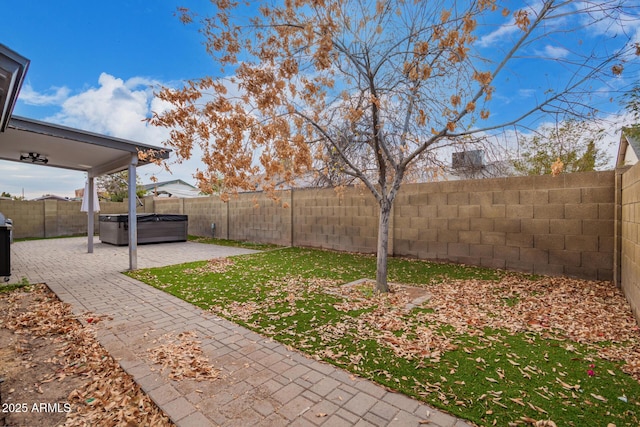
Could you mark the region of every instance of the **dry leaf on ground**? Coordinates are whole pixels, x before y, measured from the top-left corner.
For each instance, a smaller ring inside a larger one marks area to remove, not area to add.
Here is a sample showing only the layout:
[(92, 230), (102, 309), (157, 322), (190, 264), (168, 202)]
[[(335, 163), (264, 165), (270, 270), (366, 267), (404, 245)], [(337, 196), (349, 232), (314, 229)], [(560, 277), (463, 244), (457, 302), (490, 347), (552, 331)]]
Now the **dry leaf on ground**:
[(227, 271), (231, 266), (235, 265), (235, 261), (231, 258), (213, 258), (207, 262), (204, 266), (192, 269), (188, 269), (183, 272), (186, 274), (199, 274), (218, 273), (222, 273)]
[[(49, 337), (57, 344), (56, 351), (41, 363), (57, 363), (62, 366), (54, 376), (42, 382), (55, 381), (62, 382), (71, 378), (85, 378), (82, 386), (72, 391), (66, 398), (71, 405), (71, 411), (67, 416), (64, 426), (109, 425), (140, 425), (169, 426), (173, 425), (168, 418), (152, 401), (97, 341), (95, 332), (90, 323), (85, 327), (72, 312), (69, 304), (60, 302), (45, 285), (36, 285), (30, 294), (23, 292), (14, 292), (7, 296), (9, 307), (2, 320), (2, 325), (16, 334)], [(23, 303), (29, 295), (33, 299), (26, 308)], [(104, 317), (87, 313), (88, 318), (102, 319)]]
[(194, 379), (198, 381), (214, 379), (218, 377), (220, 371), (216, 369), (212, 366), (200, 347), (200, 343), (197, 339), (197, 334), (192, 331), (186, 331), (176, 335), (170, 334), (164, 335), (158, 340), (165, 343), (148, 350), (153, 362), (162, 365), (162, 370), (170, 369), (169, 378), (176, 380), (187, 378)]

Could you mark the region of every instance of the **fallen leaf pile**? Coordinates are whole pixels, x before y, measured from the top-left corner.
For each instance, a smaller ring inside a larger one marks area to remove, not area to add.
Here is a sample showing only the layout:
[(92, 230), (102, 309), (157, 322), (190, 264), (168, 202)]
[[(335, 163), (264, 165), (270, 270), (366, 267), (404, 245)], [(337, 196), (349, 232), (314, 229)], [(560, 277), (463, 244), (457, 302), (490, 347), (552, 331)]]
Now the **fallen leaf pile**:
[[(368, 297), (363, 296), (368, 294), (367, 290), (357, 286), (341, 286), (337, 293), (346, 299), (340, 303), (333, 305), (337, 310), (346, 311), (370, 309), (355, 319), (336, 325), (331, 332), (334, 338), (345, 333), (355, 327), (358, 336), (369, 339), (373, 339), (381, 344), (391, 348), (396, 355), (410, 360), (417, 358), (428, 358), (434, 361), (439, 360), (441, 353), (456, 347), (444, 336), (434, 333), (433, 329), (420, 325), (415, 324), (408, 327), (411, 320), (405, 317), (406, 307), (411, 301), (407, 292), (395, 284), (390, 284), (390, 293), (374, 293)], [(413, 330), (411, 337), (398, 331)], [(373, 287), (374, 283), (365, 283), (365, 286)], [(338, 331), (341, 327), (344, 331)]]
[[(222, 304), (215, 304), (211, 306), (211, 310), (226, 317), (232, 317), (247, 322), (255, 315), (258, 310), (263, 310), (268, 311), (285, 302), (290, 306), (287, 312), (269, 315), (272, 320), (276, 320), (296, 314), (299, 310), (296, 306), (296, 301), (304, 301), (306, 297), (309, 293), (329, 292), (340, 284), (335, 280), (316, 278), (305, 278), (298, 276), (287, 276), (277, 280), (268, 281), (263, 288), (268, 290), (266, 296), (258, 302), (251, 300), (242, 302), (234, 301), (226, 301)], [(262, 292), (262, 289), (255, 289), (256, 293)]]
[(170, 369), (169, 378), (176, 380), (187, 378), (194, 379), (198, 381), (214, 379), (218, 377), (220, 371), (211, 366), (207, 358), (203, 353), (200, 347), (200, 343), (197, 339), (197, 334), (192, 331), (186, 331), (175, 336), (171, 333), (163, 335), (159, 340), (154, 341), (154, 343), (161, 342), (165, 343), (148, 350), (153, 362), (161, 365), (163, 370)]
[(207, 262), (204, 266), (193, 269), (188, 269), (184, 271), (187, 274), (196, 274), (223, 273), (227, 271), (227, 269), (234, 265), (235, 263), (232, 258), (213, 258)]
[[(13, 292), (7, 297), (10, 305), (2, 321), (2, 325), (17, 334), (52, 338), (61, 345), (56, 354), (52, 354), (48, 362), (61, 364), (62, 368), (56, 373), (56, 380), (63, 381), (66, 377), (79, 376), (86, 378), (84, 386), (72, 391), (68, 397), (72, 409), (66, 418), (65, 426), (107, 425), (138, 425), (171, 426), (171, 422), (142, 391), (129, 375), (125, 373), (117, 363), (95, 339), (95, 330), (90, 326), (83, 326), (73, 314), (68, 304), (60, 302), (45, 285), (35, 285), (32, 293), (36, 294), (35, 303), (26, 308), (23, 300), (27, 294), (23, 292)], [(42, 382), (53, 381), (53, 377)], [(98, 315), (89, 318), (99, 319)]]
[[(499, 281), (477, 280), (454, 280), (422, 286), (428, 290), (430, 298), (420, 306), (425, 309), (408, 316), (407, 304), (411, 301), (400, 285), (390, 283), (391, 293), (379, 294), (360, 286), (342, 286), (334, 280), (290, 276), (269, 282), (267, 286), (270, 290), (265, 300), (226, 303), (213, 306), (212, 310), (228, 317), (240, 319), (247, 322), (258, 312), (268, 312), (271, 319), (276, 320), (299, 313), (305, 308), (295, 306), (296, 301), (304, 300), (310, 294), (320, 292), (340, 297), (340, 301), (333, 305), (336, 310), (347, 312), (362, 310), (360, 314), (333, 324), (319, 324), (316, 330), (318, 338), (304, 338), (299, 344), (301, 349), (314, 347), (316, 356), (338, 360), (345, 357), (345, 352), (335, 343), (346, 338), (372, 339), (389, 348), (398, 356), (408, 359), (429, 359), (436, 363), (443, 353), (455, 348), (456, 334), (484, 335), (484, 327), (506, 330), (513, 333), (529, 331), (540, 334), (566, 338), (586, 345), (607, 341), (616, 345), (597, 347), (599, 356), (611, 360), (625, 360), (624, 370), (640, 381), (640, 332), (623, 293), (610, 282), (587, 281), (562, 277), (546, 277), (535, 281), (518, 275), (507, 275)], [(456, 332), (447, 334), (435, 332), (445, 325), (451, 325)], [(288, 302), (290, 310), (273, 312), (274, 308)], [(356, 371), (359, 360), (357, 355), (350, 360)], [(295, 325), (287, 330), (295, 335)], [(268, 327), (262, 330), (267, 334), (271, 332)]]
[(640, 381), (640, 331), (624, 296), (611, 282), (581, 280), (562, 277), (547, 277), (533, 281), (513, 275), (504, 278), (498, 282), (471, 280), (449, 281), (429, 288), (431, 297), (425, 306), (433, 309), (434, 313), (420, 313), (421, 321), (452, 325), (458, 333), (481, 334), (484, 327), (504, 329), (514, 332), (531, 331), (541, 333), (552, 333), (585, 344), (597, 343), (605, 341), (621, 345), (601, 347), (598, 352), (601, 357), (613, 360), (625, 360), (624, 370)]
[(3, 326), (17, 334), (27, 334), (37, 336), (44, 336), (61, 335), (69, 332), (77, 327), (76, 317), (72, 314), (68, 306), (60, 301), (43, 285), (36, 285), (34, 291), (36, 303), (30, 307), (25, 311), (22, 302), (26, 294), (22, 292), (13, 292), (7, 297), (10, 305), (2, 322)]
[(532, 331), (556, 331), (577, 342), (625, 342), (638, 338), (638, 328), (623, 294), (609, 282), (589, 281), (558, 277), (548, 277), (534, 281), (522, 279), (516, 276), (508, 276), (497, 282), (474, 280), (449, 281), (429, 288), (431, 297), (426, 306), (433, 308), (435, 312), (430, 318), (453, 326), (460, 332), (469, 332), (473, 329), (488, 327), (507, 329), (513, 332)]

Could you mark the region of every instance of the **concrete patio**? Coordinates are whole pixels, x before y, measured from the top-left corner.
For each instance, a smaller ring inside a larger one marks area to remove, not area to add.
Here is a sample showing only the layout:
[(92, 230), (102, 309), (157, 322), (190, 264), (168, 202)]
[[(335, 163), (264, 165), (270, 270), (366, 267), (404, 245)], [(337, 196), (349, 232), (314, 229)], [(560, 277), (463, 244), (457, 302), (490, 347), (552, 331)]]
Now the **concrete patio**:
[[(328, 364), (311, 359), (280, 344), (122, 274), (128, 265), (128, 249), (96, 242), (93, 255), (86, 252), (87, 238), (83, 237), (19, 242), (12, 244), (12, 284), (25, 278), (31, 283), (46, 283), (62, 301), (69, 303), (76, 315), (89, 312), (114, 318), (97, 325), (99, 341), (167, 415), (179, 426), (243, 426), (247, 425), (278, 426), (292, 425), (303, 426), (416, 426), (427, 421), (431, 427), (463, 427), (469, 424), (403, 395), (393, 392)], [(171, 380), (149, 361), (147, 351), (154, 339), (168, 333), (179, 333), (186, 331), (196, 331), (203, 350), (213, 366), (222, 371), (219, 379), (213, 381)], [(251, 253), (250, 250), (186, 242), (138, 246), (138, 267), (145, 268)]]

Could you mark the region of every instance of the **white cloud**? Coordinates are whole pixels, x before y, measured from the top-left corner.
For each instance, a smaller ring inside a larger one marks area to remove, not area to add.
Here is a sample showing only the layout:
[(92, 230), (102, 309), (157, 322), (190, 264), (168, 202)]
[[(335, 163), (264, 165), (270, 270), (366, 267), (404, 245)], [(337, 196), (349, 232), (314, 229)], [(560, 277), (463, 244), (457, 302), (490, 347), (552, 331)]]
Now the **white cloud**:
[(560, 47), (556, 46), (546, 45), (543, 52), (544, 56), (548, 58), (555, 59), (559, 59), (567, 57), (570, 53), (567, 49)]
[[(162, 146), (164, 141), (169, 138), (169, 130), (149, 125), (144, 120), (154, 112), (163, 112), (171, 106), (153, 95), (153, 89), (161, 83), (142, 77), (135, 77), (125, 80), (103, 72), (99, 77), (97, 87), (92, 87), (71, 96), (68, 88), (55, 88), (45, 93), (37, 93), (30, 85), (25, 85), (21, 93), (21, 101), (31, 105), (44, 106), (59, 106), (59, 111), (51, 116), (38, 119), (75, 128), (158, 146)], [(0, 161), (0, 191), (7, 191), (14, 195), (21, 195), (23, 191), (27, 199), (49, 194), (73, 197), (75, 189), (84, 187), (85, 173), (53, 168)], [(198, 167), (202, 170), (201, 151), (195, 146), (191, 158), (179, 164), (170, 159), (170, 173), (155, 165), (148, 165), (138, 169), (138, 173), (144, 183), (148, 183), (152, 175), (161, 180), (182, 179), (187, 182), (194, 183), (193, 175)]]
[[(508, 21), (499, 26), (497, 29), (479, 38), (477, 43), (479, 47), (485, 48), (503, 42), (515, 33), (523, 31), (516, 25), (513, 13), (512, 13)], [(538, 11), (542, 9), (542, 2), (539, 0), (534, 0), (530, 4), (526, 5), (521, 9), (526, 9), (532, 17), (537, 16)]]
[(67, 99), (70, 93), (70, 89), (66, 87), (54, 87), (49, 90), (48, 93), (37, 93), (28, 82), (21, 89), (19, 97), (19, 100), (28, 105), (40, 106), (55, 105), (59, 105)]
[(575, 10), (581, 14), (583, 24), (588, 25), (589, 33), (593, 36), (598, 36), (605, 35), (611, 37), (636, 32), (640, 27), (640, 23), (637, 17), (637, 2), (629, 1), (622, 6), (605, 2), (577, 1), (571, 3)]
[[(150, 125), (145, 121), (153, 112), (160, 113), (170, 108), (170, 104), (155, 97), (152, 90), (161, 83), (141, 77), (134, 77), (127, 80), (120, 79), (103, 72), (98, 79), (99, 87), (90, 88), (79, 94), (71, 97), (63, 103), (61, 111), (48, 120), (69, 126), (143, 143), (159, 146), (169, 138), (169, 130)], [(138, 172), (144, 183), (148, 183), (152, 175), (161, 180), (182, 179), (187, 182), (194, 183), (193, 175), (198, 167), (202, 170), (201, 151), (195, 146), (191, 158), (178, 164), (173, 154), (169, 160), (170, 173), (158, 166), (150, 165), (140, 168)]]
[(167, 133), (161, 129), (147, 125), (145, 120), (151, 113), (150, 108), (153, 98), (152, 86), (155, 82), (137, 77), (125, 81), (103, 72), (98, 79), (99, 87), (95, 88), (90, 88), (81, 93), (69, 97), (61, 105), (61, 111), (46, 120), (72, 127), (146, 143), (158, 145), (167, 137)]
[(479, 47), (489, 47), (501, 41), (506, 37), (511, 35), (516, 32), (521, 30), (515, 25), (515, 19), (511, 18), (508, 22), (502, 25), (492, 32), (479, 38), (477, 43)]
[(616, 39), (620, 41), (627, 41), (626, 45), (620, 45), (619, 49), (624, 50), (629, 49), (629, 54), (622, 59), (630, 61), (636, 59), (634, 45), (640, 42), (640, 19), (638, 19), (638, 1), (627, 0), (622, 6), (617, 5), (613, 8), (605, 2), (592, 2), (582, 1), (570, 2), (577, 11), (582, 12), (582, 24), (586, 26), (590, 37), (599, 38)]

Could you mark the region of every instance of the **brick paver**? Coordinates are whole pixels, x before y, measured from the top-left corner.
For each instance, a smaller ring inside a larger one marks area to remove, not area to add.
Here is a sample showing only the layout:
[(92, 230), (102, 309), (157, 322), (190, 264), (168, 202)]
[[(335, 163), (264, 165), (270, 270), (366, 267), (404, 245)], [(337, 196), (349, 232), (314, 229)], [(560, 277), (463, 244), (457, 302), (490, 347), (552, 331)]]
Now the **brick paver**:
[[(113, 317), (96, 325), (99, 341), (105, 348), (178, 426), (254, 425), (267, 426), (356, 426), (381, 425), (416, 426), (427, 421), (433, 427), (465, 427), (469, 424), (403, 395), (387, 392), (384, 388), (327, 364), (306, 357), (271, 340), (189, 304), (175, 297), (121, 274), (128, 266), (128, 248), (111, 246), (96, 241), (93, 254), (86, 253), (86, 237), (18, 242), (12, 245), (12, 283), (26, 278), (30, 283), (45, 283), (80, 316), (86, 312)], [(172, 380), (149, 360), (148, 350), (156, 339), (167, 333), (177, 333), (196, 330), (204, 352), (212, 365), (221, 370), (220, 378), (212, 381)], [(155, 267), (253, 252), (242, 249), (185, 242), (138, 246), (138, 268)]]

